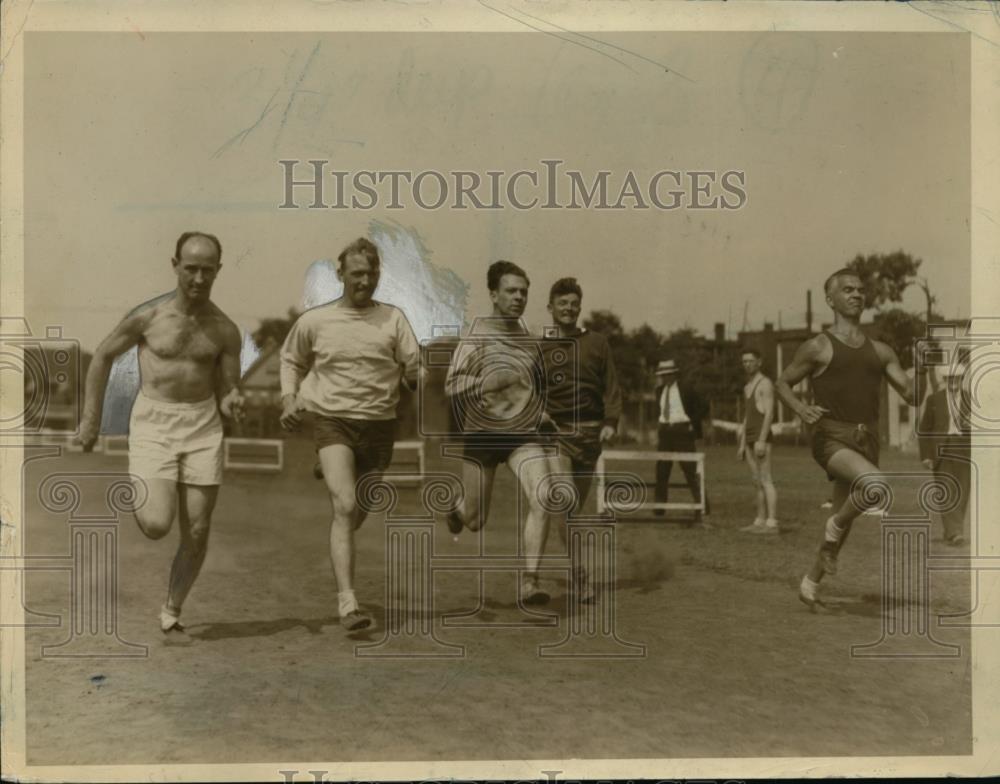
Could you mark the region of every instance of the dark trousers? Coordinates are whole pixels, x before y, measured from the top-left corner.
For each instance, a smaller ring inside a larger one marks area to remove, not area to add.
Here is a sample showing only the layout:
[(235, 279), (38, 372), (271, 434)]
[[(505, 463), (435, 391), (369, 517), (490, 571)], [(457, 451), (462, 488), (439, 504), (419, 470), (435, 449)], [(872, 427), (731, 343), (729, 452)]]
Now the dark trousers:
[[(678, 425), (670, 425), (660, 424), (658, 431), (658, 451), (697, 452), (694, 431), (690, 424)], [(656, 472), (655, 501), (665, 503), (668, 499), (669, 481), (674, 461), (657, 461)], [(700, 501), (700, 486), (696, 466), (693, 462), (681, 461), (680, 465), (695, 503)], [(710, 512), (707, 490), (705, 496), (705, 512)]]
[(944, 537), (948, 539), (954, 536), (963, 535), (968, 507), (971, 488), (971, 466), (967, 460), (945, 456), (940, 456), (934, 466), (934, 476), (946, 486), (950, 497), (954, 491), (952, 481), (957, 485), (959, 496), (953, 508), (948, 509), (940, 514), (944, 529)]

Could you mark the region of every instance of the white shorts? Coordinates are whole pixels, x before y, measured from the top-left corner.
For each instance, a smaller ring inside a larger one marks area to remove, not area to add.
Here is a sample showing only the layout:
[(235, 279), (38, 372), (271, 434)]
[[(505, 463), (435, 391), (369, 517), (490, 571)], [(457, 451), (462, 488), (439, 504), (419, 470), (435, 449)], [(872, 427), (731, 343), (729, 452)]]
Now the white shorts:
[(221, 485), (223, 470), (223, 428), (215, 397), (196, 403), (178, 403), (157, 401), (147, 397), (140, 392), (131, 411), (129, 439), (129, 471), (144, 480), (163, 479), (179, 483), (195, 485)]

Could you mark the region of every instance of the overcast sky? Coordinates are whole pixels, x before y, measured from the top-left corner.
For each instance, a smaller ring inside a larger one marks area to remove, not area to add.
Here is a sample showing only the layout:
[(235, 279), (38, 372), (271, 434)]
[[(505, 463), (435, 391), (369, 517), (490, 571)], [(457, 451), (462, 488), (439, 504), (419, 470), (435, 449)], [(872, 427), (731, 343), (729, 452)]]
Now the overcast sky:
[[(451, 295), (468, 283), (467, 317), (486, 309), (485, 268), (498, 257), (524, 265), (533, 280), (528, 320), (543, 322), (547, 288), (558, 276), (575, 275), (584, 287), (584, 309), (611, 308), (632, 328), (646, 321), (664, 333), (687, 324), (706, 333), (719, 321), (758, 328), (765, 319), (793, 327), (803, 324), (806, 288), (813, 288), (817, 322), (830, 316), (820, 294), (824, 276), (857, 254), (903, 249), (919, 257), (945, 316), (969, 315), (969, 42), (958, 34), (628, 33), (588, 38), (534, 34), (145, 34), (29, 33), (26, 38), (25, 164), (26, 304), (33, 328), (57, 323), (90, 350), (132, 306), (173, 288), (170, 259), (177, 234), (194, 227), (219, 234), (226, 252), (213, 298), (244, 328), (301, 303), (307, 270), (359, 235), (392, 226), (418, 254), (398, 257), (383, 295), (410, 310), (426, 308), (426, 299), (407, 299), (414, 264)], [(422, 210), (406, 195), (406, 209), (277, 210), (283, 196), (281, 158), (327, 159), (340, 170), (540, 170), (540, 159), (557, 158), (589, 177), (609, 169), (614, 193), (629, 169), (643, 182), (659, 170), (745, 170), (747, 203), (740, 210)], [(904, 304), (922, 311), (922, 294), (913, 288)]]

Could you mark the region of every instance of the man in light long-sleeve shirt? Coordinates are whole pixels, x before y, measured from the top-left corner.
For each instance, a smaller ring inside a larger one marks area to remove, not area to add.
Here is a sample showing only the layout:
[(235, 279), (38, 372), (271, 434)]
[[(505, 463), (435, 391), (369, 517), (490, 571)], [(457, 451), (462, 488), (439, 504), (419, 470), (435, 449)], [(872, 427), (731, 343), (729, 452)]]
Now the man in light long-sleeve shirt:
[(337, 274), (345, 286), (342, 298), (304, 313), (293, 326), (282, 347), (280, 371), (283, 407), (281, 422), (286, 431), (299, 429), (303, 410), (312, 418), (317, 450), (334, 511), (330, 539), (331, 558), (338, 587), (339, 611), (342, 625), (351, 631), (370, 626), (374, 619), (360, 608), (353, 591), (354, 567), (353, 531), (362, 524), (367, 511), (357, 504), (356, 481), (366, 474), (381, 474), (392, 460), (400, 382), (415, 386), (419, 363), (419, 344), (402, 311), (372, 298), (380, 277), (380, 260), (376, 246), (363, 237), (350, 245), (339, 255)]

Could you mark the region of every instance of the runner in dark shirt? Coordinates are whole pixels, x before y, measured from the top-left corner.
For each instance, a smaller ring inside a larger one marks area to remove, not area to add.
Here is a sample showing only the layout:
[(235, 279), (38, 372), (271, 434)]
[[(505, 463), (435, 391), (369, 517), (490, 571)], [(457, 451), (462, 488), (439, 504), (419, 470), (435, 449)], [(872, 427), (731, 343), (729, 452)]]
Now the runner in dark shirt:
[[(582, 290), (575, 278), (562, 278), (551, 286), (548, 308), (554, 322), (546, 330), (541, 344), (548, 383), (546, 390), (546, 410), (557, 426), (556, 440), (559, 453), (559, 474), (571, 474), (577, 497), (572, 512), (577, 510), (587, 497), (603, 445), (614, 438), (622, 408), (622, 397), (608, 341), (602, 334), (579, 327), (577, 323), (581, 312)], [(594, 598), (593, 590), (582, 567), (573, 576), (582, 599), (587, 602)], [(562, 543), (566, 543), (566, 514), (556, 524)]]
[[(867, 338), (858, 325), (865, 304), (861, 279), (849, 269), (840, 269), (825, 282), (826, 301), (834, 311), (834, 325), (802, 345), (776, 382), (776, 390), (781, 399), (808, 424), (814, 426), (812, 455), (834, 482), (833, 514), (826, 522), (824, 539), (813, 567), (800, 583), (799, 598), (813, 609), (819, 604), (818, 587), (823, 575), (836, 573), (838, 554), (853, 521), (870, 504), (864, 500), (878, 478), (878, 416), (881, 382), (884, 377), (912, 407), (917, 403), (911, 381), (904, 372), (893, 349), (887, 344)], [(806, 405), (796, 397), (791, 388), (808, 375), (817, 401), (812, 405)]]

